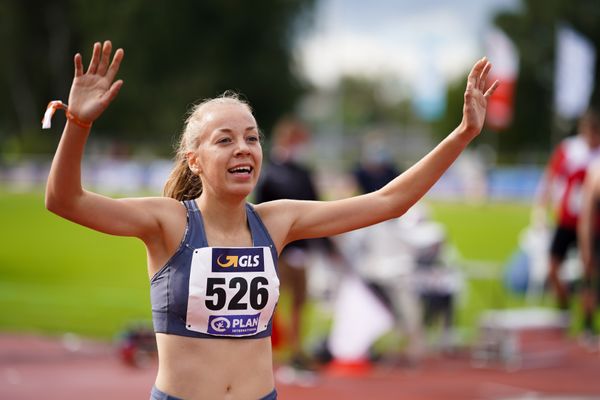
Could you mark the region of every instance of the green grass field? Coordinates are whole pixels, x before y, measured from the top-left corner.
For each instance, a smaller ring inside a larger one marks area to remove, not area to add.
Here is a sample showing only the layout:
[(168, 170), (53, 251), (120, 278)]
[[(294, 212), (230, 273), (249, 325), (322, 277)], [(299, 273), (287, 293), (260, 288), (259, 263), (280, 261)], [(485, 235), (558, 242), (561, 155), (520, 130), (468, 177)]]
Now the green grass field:
[(528, 225), (530, 214), (529, 204), (507, 203), (493, 203), (481, 205), (467, 205), (459, 203), (436, 203), (431, 205), (433, 217), (445, 225), (450, 241), (459, 251), (462, 259), (471, 261), (462, 266), (468, 280), (465, 291), (461, 297), (456, 322), (468, 341), (475, 335), (479, 316), (487, 309), (503, 309), (523, 306), (525, 302), (523, 296), (513, 294), (504, 287), (503, 275), (506, 264), (518, 246), (520, 232)]
[[(17, 194), (0, 191), (0, 216), (2, 223), (0, 234), (0, 330), (54, 334), (69, 332), (97, 338), (111, 338), (133, 320), (150, 320), (149, 288), (144, 248), (136, 239), (114, 237), (98, 233), (61, 219), (45, 210), (42, 194)], [(521, 298), (507, 294), (500, 279), (502, 266), (517, 246), (518, 234), (527, 223), (529, 210), (526, 204), (492, 204), (477, 206), (449, 203), (431, 203), (434, 218), (446, 225), (450, 239), (465, 259), (486, 261), (468, 271), (470, 278), (467, 290), (461, 301), (457, 321), (461, 329), (472, 332), (479, 315), (484, 309), (505, 307), (522, 304)]]
[(51, 333), (71, 332), (94, 337), (110, 337), (124, 327), (127, 322), (137, 319), (148, 319), (150, 314), (148, 284), (145, 262), (145, 253), (143, 245), (135, 239), (114, 237), (89, 230), (64, 220), (45, 210), (42, 194), (9, 194), (3, 191), (0, 195), (0, 217), (2, 222), (0, 260), (0, 329), (7, 331), (21, 331)]

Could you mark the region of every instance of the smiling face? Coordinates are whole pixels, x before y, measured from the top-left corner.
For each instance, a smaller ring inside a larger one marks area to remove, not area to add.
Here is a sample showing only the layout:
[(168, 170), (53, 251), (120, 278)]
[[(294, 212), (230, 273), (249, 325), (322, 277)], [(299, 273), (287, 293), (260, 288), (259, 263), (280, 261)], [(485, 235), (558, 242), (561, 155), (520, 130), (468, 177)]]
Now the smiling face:
[(262, 151), (257, 124), (248, 106), (235, 101), (217, 102), (204, 105), (199, 120), (194, 125), (194, 129), (198, 129), (198, 136), (190, 145), (190, 149), (187, 154), (188, 162), (191, 170), (200, 176), (205, 193), (214, 195), (218, 197), (227, 196), (246, 197), (251, 193), (257, 183), (262, 163)]

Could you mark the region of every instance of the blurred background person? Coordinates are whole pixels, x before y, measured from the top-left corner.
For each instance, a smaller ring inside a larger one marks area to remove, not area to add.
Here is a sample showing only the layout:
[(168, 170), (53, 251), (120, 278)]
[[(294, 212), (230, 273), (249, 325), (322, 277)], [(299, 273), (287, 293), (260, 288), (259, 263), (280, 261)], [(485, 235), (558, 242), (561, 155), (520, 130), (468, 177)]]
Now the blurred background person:
[[(456, 294), (462, 289), (462, 277), (452, 265), (445, 230), (441, 225), (431, 219), (424, 205), (420, 203), (414, 206), (402, 217), (386, 221), (337, 236), (335, 239), (354, 275), (347, 284), (355, 289), (352, 298), (341, 299), (357, 308), (358, 297), (362, 296), (362, 302), (370, 304), (371, 312), (362, 314), (350, 307), (337, 307), (329, 342), (337, 367), (343, 363), (339, 360), (353, 360), (355, 365), (360, 365), (359, 360), (367, 358), (388, 360), (391, 354), (380, 354), (372, 347), (384, 333), (392, 333), (400, 339), (401, 355), (400, 362), (409, 367), (418, 365), (427, 352), (425, 324), (433, 327), (440, 320), (439, 349), (451, 351), (454, 345), (453, 317)], [(352, 170), (357, 192), (370, 193), (384, 186), (400, 173), (384, 137), (373, 132), (364, 136), (359, 164)], [(356, 345), (352, 351), (344, 349), (343, 342), (352, 336)], [(369, 292), (359, 290), (359, 281)], [(360, 332), (355, 326), (369, 326)], [(355, 349), (362, 344), (362, 353)], [(340, 290), (339, 298), (346, 292)]]
[(565, 310), (569, 308), (571, 294), (560, 275), (560, 269), (567, 256), (569, 251), (577, 246), (577, 224), (581, 209), (581, 192), (587, 169), (591, 162), (600, 155), (600, 115), (597, 109), (590, 108), (583, 114), (578, 123), (576, 135), (563, 139), (554, 150), (544, 173), (532, 213), (533, 225), (547, 225), (547, 208), (552, 205), (555, 210), (554, 232), (551, 240), (549, 268), (549, 282), (556, 296), (559, 308)]
[[(277, 122), (273, 129), (272, 144), (269, 160), (263, 172), (255, 193), (257, 203), (281, 199), (312, 200), (318, 200), (317, 190), (312, 177), (312, 173), (306, 165), (306, 158), (310, 141), (310, 134), (305, 124), (293, 115), (285, 115)], [(307, 273), (306, 269), (310, 259), (310, 247), (318, 246), (319, 240), (301, 240), (288, 244), (283, 250), (279, 259), (279, 270), (282, 287), (288, 290), (291, 297), (291, 311), (289, 327), (279, 332), (280, 336), (289, 347), (291, 353), (289, 361), (292, 367), (298, 369), (310, 369), (310, 362), (302, 348), (303, 310), (307, 295)], [(282, 319), (276, 315), (277, 321), (276, 326), (282, 327)]]
[(597, 336), (597, 328), (595, 324), (595, 313), (600, 295), (599, 273), (600, 265), (600, 160), (596, 160), (588, 170), (584, 185), (582, 211), (578, 226), (578, 236), (581, 259), (584, 268), (583, 273), (582, 302), (584, 318), (584, 331), (583, 335), (584, 343), (596, 351), (600, 351), (600, 342)]
[(387, 148), (384, 140), (377, 133), (373, 132), (366, 136), (363, 145), (363, 149), (360, 160), (352, 172), (354, 178), (359, 189), (363, 193), (369, 193), (379, 189), (400, 174), (400, 170), (393, 161), (392, 157)]
[[(391, 318), (390, 323), (384, 323), (379, 331), (368, 334), (370, 345), (370, 354), (362, 354), (363, 358), (388, 358), (392, 355), (378, 354), (372, 347), (377, 339), (394, 328), (394, 336), (401, 338), (402, 346), (401, 361), (407, 366), (416, 366), (424, 355), (424, 340), (422, 322), (422, 311), (418, 292), (414, 277), (415, 267), (415, 255), (414, 250), (406, 238), (412, 234), (412, 224), (405, 222), (404, 218), (396, 218), (350, 232), (336, 237), (336, 242), (342, 250), (349, 265), (362, 284), (379, 303), (371, 307), (371, 312), (360, 315), (349, 307), (337, 309), (333, 317), (333, 329), (335, 329), (339, 319), (349, 319), (344, 313), (353, 314), (352, 324), (345, 323), (344, 336), (354, 335), (355, 341), (359, 342), (358, 329), (354, 329), (350, 332), (352, 326), (370, 326), (376, 324), (372, 316), (378, 314), (377, 308), (383, 307)], [(334, 333), (329, 341), (334, 357), (341, 358), (342, 354), (336, 354), (336, 337)], [(414, 206), (407, 214), (418, 212)], [(356, 290), (354, 297), (359, 296)], [(350, 300), (346, 299), (345, 302), (350, 304)]]
[[(398, 329), (397, 333), (401, 333), (406, 338), (405, 357), (408, 366), (416, 365), (421, 359), (424, 353), (422, 321), (422, 312), (417, 289), (414, 283), (415, 253), (411, 244), (407, 239), (412, 233), (414, 216), (421, 213), (422, 209), (416, 205), (402, 217), (386, 221), (342, 235), (339, 239), (340, 245), (350, 265), (353, 269), (391, 314)], [(389, 151), (385, 139), (376, 132), (372, 132), (364, 136), (361, 158), (352, 173), (356, 183), (357, 191), (362, 194), (377, 191), (401, 173)], [(361, 323), (373, 323), (366, 320)]]

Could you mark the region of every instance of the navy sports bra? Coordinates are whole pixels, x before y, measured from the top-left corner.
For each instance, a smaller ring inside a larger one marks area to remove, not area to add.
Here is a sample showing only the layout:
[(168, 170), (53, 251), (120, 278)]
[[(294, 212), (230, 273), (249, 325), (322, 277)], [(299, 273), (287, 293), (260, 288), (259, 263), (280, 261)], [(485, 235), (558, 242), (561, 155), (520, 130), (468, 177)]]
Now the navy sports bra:
[(266, 228), (251, 205), (246, 204), (246, 213), (254, 247), (243, 248), (227, 247), (217, 248), (208, 246), (201, 213), (194, 200), (182, 201), (187, 210), (187, 224), (183, 240), (173, 256), (167, 262), (151, 279), (150, 287), (154, 332), (200, 338), (263, 338), (271, 335), (272, 317), (279, 295), (279, 281), (277, 273), (277, 254), (275, 246)]

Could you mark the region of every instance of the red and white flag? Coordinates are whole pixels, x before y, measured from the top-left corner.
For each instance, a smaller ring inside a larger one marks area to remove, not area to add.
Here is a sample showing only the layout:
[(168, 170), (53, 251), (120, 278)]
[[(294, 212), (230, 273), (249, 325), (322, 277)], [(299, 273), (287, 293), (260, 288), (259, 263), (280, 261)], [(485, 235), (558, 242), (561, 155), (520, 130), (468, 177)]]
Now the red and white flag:
[(493, 29), (488, 33), (486, 43), (487, 50), (486, 54), (493, 66), (487, 81), (491, 83), (498, 79), (501, 83), (489, 100), (486, 121), (489, 128), (498, 131), (506, 129), (512, 123), (513, 115), (515, 86), (518, 76), (519, 55), (516, 48), (508, 36), (498, 29)]

